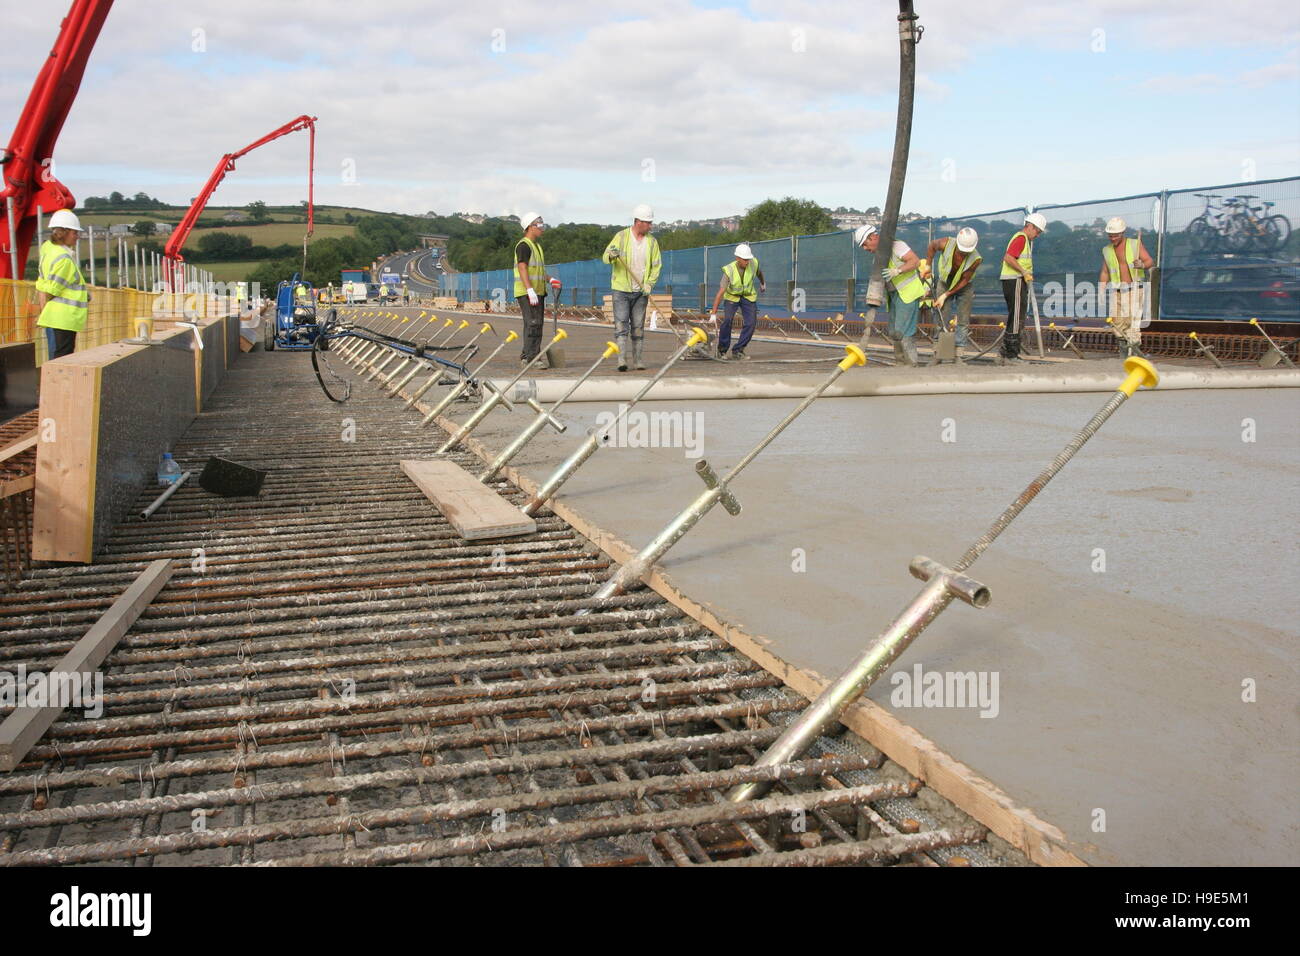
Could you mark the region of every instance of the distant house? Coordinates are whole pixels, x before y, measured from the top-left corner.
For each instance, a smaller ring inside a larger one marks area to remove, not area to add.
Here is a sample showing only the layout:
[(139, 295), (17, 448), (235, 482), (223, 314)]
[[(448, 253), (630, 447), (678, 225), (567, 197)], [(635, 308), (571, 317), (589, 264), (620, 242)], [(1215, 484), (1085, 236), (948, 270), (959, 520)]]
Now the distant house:
[(855, 229), (864, 225), (879, 225), (879, 217), (864, 213), (832, 213), (832, 219), (837, 229)]
[(222, 216), (223, 221), (228, 222), (241, 222), (246, 221), (248, 217), (243, 211), (233, 210), (226, 213)]
[(131, 235), (132, 224), (113, 224), (108, 227), (108, 234), (111, 236), (122, 236)]
[(158, 235), (168, 235), (172, 232), (174, 227), (173, 224), (164, 222), (154, 222), (154, 233)]
[(458, 219), (474, 224), (480, 224), (484, 222), (486, 218), (484, 214), (456, 213)]

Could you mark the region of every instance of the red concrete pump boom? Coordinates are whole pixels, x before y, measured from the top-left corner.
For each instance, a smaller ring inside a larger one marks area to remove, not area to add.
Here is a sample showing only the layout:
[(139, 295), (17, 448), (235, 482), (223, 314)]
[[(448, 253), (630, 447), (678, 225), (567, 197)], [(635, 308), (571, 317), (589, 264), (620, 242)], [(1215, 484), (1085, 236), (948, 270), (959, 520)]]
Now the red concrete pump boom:
[(164, 250), (164, 278), (172, 289), (177, 288), (172, 278), (184, 259), (181, 251), (189, 235), (212, 195), (227, 173), (235, 169), (235, 161), (255, 149), (280, 137), (302, 129), (307, 129), (309, 133), (308, 200), (307, 205), (308, 217), (306, 237), (310, 237), (314, 230), (314, 198), (313, 181), (315, 124), (317, 117), (303, 115), (284, 125), (238, 151), (226, 154), (221, 157), (203, 189), (195, 199), (180, 223), (170, 236)]
[(62, 23), (59, 35), (36, 80), (7, 148), (0, 155), (0, 169), (3, 173), (3, 187), (0, 191), (0, 216), (6, 215), (7, 200), (13, 199), (13, 235), (8, 234), (8, 224), (4, 223), (6, 254), (0, 257), (0, 278), (21, 278), (35, 233), (38, 207), (46, 213), (75, 206), (73, 194), (54, 177), (51, 162), (56, 141), (78, 90), (90, 54), (114, 0), (74, 0)]

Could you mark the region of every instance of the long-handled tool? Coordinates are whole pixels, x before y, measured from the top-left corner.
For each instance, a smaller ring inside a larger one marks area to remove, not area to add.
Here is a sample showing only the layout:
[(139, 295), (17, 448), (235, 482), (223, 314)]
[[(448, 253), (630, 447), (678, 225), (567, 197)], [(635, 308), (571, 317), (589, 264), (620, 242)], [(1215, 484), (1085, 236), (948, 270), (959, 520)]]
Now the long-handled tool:
[(1034, 322), (1038, 354), (1040, 358), (1045, 357), (1044, 346), (1038, 304), (1035, 290), (1032, 282), (1026, 282)]
[(1270, 350), (1260, 360), (1260, 367), (1270, 368), (1275, 366), (1280, 362), (1284, 362), (1290, 368), (1296, 368), (1295, 362), (1277, 345), (1260, 324), (1258, 318), (1251, 318), (1248, 323), (1258, 329), (1270, 346)]
[[(757, 763), (759, 767), (785, 763), (798, 756), (879, 678), (955, 597), (979, 609), (990, 603), (989, 589), (964, 573), (1103, 424), (1138, 388), (1154, 388), (1158, 382), (1157, 370), (1148, 361), (1133, 356), (1125, 361), (1127, 376), (1107, 402), (1050, 463), (951, 568), (919, 555), (909, 565), (912, 575), (927, 583), (918, 595), (843, 674), (818, 695), (811, 705), (788, 727)], [(770, 784), (758, 783), (738, 786), (729, 793), (729, 799), (736, 802), (761, 796)]]
[(612, 342), (606, 342), (606, 348), (593, 364), (587, 369), (549, 409), (544, 408), (535, 398), (527, 398), (527, 403), (536, 413), (535, 418), (507, 446), (478, 477), (479, 481), (485, 483), (493, 478), (549, 423), (558, 432), (564, 432), (568, 426), (554, 417), (559, 408), (568, 400), (605, 359), (620, 352), (618, 346)]
[[(550, 285), (555, 297), (554, 306), (552, 311), (553, 319), (553, 335), (560, 330), (559, 321), (561, 285), (558, 279), (552, 279)], [(566, 363), (565, 351), (562, 347), (556, 346), (547, 351), (547, 362), (549, 368), (566, 368)]]
[(482, 387), (491, 393), (459, 428), (436, 452), (441, 455), (455, 447), (477, 427), (498, 404), (505, 404), (508, 410), (513, 410), (513, 406), (506, 394), (525, 374), (545, 359), (550, 348), (567, 337), (567, 332), (563, 329), (559, 329), (548, 344), (508, 382), (504, 389), (499, 389), (485, 379)]
[[(507, 335), (479, 366), (454, 386), (422, 420), (421, 427), (427, 425), (470, 387), (486, 367), (506, 346), (519, 338), (519, 334), (512, 330)], [(406, 407), (412, 407), (441, 377), (440, 370), (423, 384), (406, 403)]]
[(599, 447), (605, 438), (631, 410), (667, 373), (672, 366), (693, 348), (708, 341), (708, 336), (702, 328), (697, 326), (692, 328), (691, 334), (679, 348), (627, 403), (621, 403), (617, 414), (608, 424), (592, 432), (584, 442), (545, 480), (531, 499), (521, 510), (532, 518), (558, 490)]
[(629, 561), (595, 593), (595, 598), (606, 598), (621, 594), (638, 585), (645, 573), (719, 502), (733, 516), (740, 514), (741, 506), (728, 487), (754, 459), (848, 369), (866, 364), (866, 356), (858, 345), (847, 345), (846, 355), (826, 379), (811, 392), (725, 475), (719, 478), (705, 459), (696, 462), (695, 470), (706, 485), (706, 490), (674, 519), (660, 534)]

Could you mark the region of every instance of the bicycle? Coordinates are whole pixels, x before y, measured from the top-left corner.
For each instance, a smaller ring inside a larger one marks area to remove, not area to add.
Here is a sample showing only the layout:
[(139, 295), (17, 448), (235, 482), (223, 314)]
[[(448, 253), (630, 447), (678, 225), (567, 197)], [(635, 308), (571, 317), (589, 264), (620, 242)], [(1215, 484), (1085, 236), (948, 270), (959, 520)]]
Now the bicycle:
[(1226, 240), (1229, 233), (1229, 224), (1232, 214), (1213, 203), (1212, 199), (1221, 198), (1221, 194), (1193, 194), (1205, 200), (1205, 208), (1200, 215), (1189, 223), (1187, 231), (1191, 248), (1194, 253), (1203, 254), (1215, 251), (1222, 241)]
[(1263, 253), (1270, 253), (1281, 247), (1289, 237), (1291, 230), (1289, 219), (1281, 214), (1268, 214), (1275, 202), (1265, 201), (1253, 206), (1248, 200), (1260, 198), (1254, 195), (1241, 195), (1225, 201), (1224, 205), (1235, 210), (1229, 222), (1229, 241), (1236, 251), (1250, 251), (1253, 246)]

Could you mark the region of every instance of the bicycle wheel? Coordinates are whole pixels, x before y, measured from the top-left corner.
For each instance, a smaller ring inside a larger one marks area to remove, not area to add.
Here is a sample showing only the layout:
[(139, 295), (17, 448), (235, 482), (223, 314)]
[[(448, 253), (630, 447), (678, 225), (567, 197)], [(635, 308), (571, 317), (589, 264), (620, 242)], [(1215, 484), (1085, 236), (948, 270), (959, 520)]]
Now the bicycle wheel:
[(1267, 217), (1263, 222), (1264, 239), (1267, 244), (1266, 251), (1272, 252), (1282, 247), (1290, 237), (1291, 225), (1287, 217), (1279, 214)]
[(1250, 251), (1255, 241), (1255, 228), (1249, 217), (1242, 213), (1238, 213), (1230, 218), (1225, 225), (1224, 234), (1225, 246), (1229, 252), (1239, 253)]
[(1200, 216), (1192, 221), (1187, 228), (1188, 237), (1192, 252), (1200, 254), (1211, 252), (1217, 241), (1217, 235), (1216, 231), (1205, 216)]
[(343, 364), (330, 347), (328, 336), (321, 335), (313, 342), (312, 359), (313, 368), (323, 391), (328, 399), (337, 403), (343, 403), (350, 398), (351, 384), (342, 372)]

